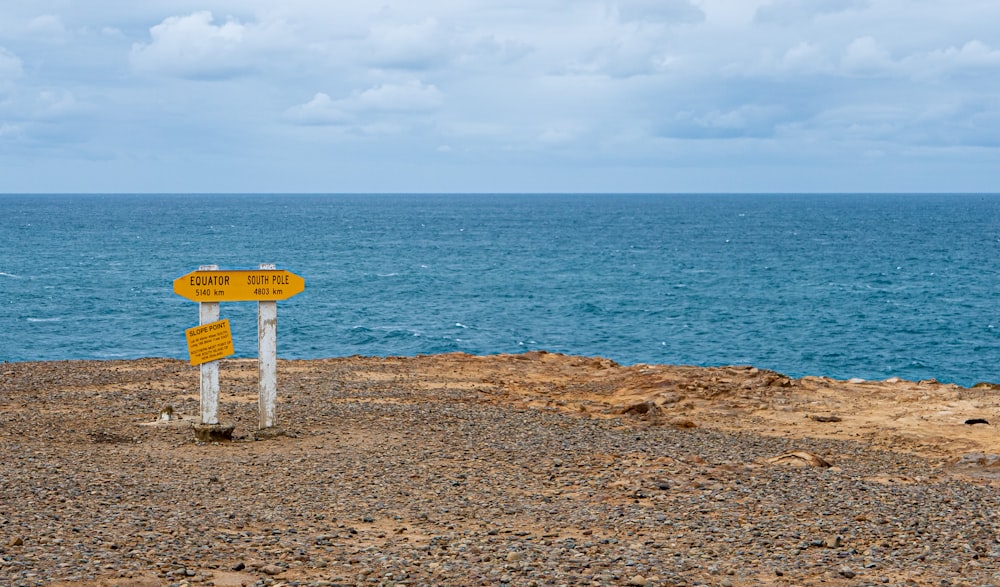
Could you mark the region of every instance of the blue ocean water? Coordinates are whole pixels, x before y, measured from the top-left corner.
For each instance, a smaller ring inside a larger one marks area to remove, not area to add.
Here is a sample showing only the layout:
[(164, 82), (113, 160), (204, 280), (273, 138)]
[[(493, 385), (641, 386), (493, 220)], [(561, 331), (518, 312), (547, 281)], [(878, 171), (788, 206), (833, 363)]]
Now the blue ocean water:
[[(0, 359), (10, 361), (163, 357), (187, 358), (184, 330), (198, 322), (197, 305), (172, 293), (172, 280), (207, 263), (226, 269), (255, 268), (259, 262), (272, 262), (306, 278), (306, 291), (278, 305), (278, 353), (283, 358), (315, 358), (354, 355), (409, 355), (458, 351), (482, 354), (538, 350), (608, 357), (622, 363), (750, 364), (795, 376), (936, 379), (967, 385), (1000, 379), (1000, 195), (283, 195), (0, 195)], [(237, 356), (256, 357), (256, 303), (223, 303), (221, 316), (231, 320)]]

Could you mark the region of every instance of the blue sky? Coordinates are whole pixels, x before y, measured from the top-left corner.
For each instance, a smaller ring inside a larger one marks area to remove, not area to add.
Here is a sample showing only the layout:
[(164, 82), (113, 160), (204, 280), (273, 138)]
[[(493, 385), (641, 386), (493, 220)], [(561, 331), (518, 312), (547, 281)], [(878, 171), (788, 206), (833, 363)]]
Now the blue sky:
[(993, 0), (511, 0), (386, 2), (157, 0), (138, 2), (37, 0), (0, 2), (0, 192), (663, 192), (1000, 191), (1000, 3)]

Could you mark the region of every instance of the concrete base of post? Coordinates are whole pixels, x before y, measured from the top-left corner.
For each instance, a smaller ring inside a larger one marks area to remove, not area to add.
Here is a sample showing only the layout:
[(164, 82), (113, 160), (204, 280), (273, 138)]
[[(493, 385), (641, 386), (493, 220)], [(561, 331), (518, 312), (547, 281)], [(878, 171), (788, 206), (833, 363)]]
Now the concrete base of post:
[(231, 441), (235, 425), (215, 424), (194, 424), (193, 428), (196, 440), (200, 442), (226, 442)]
[(254, 440), (267, 440), (290, 435), (287, 431), (277, 427), (269, 427), (256, 430), (253, 434)]

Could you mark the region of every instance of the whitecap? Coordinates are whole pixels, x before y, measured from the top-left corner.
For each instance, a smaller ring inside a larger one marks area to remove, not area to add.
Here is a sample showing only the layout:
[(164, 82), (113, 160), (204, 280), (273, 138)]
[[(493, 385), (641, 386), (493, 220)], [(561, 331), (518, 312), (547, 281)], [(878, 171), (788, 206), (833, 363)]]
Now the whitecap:
[(19, 278), (21, 277), (17, 275), (4, 272), (0, 272), (0, 276), (5, 277), (15, 278)]
[(469, 327), (456, 321), (455, 326), (458, 327), (467, 329)]
[(34, 318), (30, 317), (26, 319), (29, 322), (37, 323), (46, 322), (56, 322), (61, 321), (61, 318), (56, 317), (48, 318)]

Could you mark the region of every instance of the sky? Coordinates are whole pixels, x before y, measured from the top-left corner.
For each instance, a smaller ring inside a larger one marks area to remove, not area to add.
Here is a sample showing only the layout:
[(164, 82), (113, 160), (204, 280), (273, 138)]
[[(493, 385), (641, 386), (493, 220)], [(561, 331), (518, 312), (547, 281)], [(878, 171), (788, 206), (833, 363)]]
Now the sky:
[(458, 0), (343, 2), (324, 0), (145, 0), (138, 2), (95, 0), (0, 0), (0, 193), (77, 192), (351, 192), (999, 192), (1000, 180), (1000, 3), (995, 0)]

